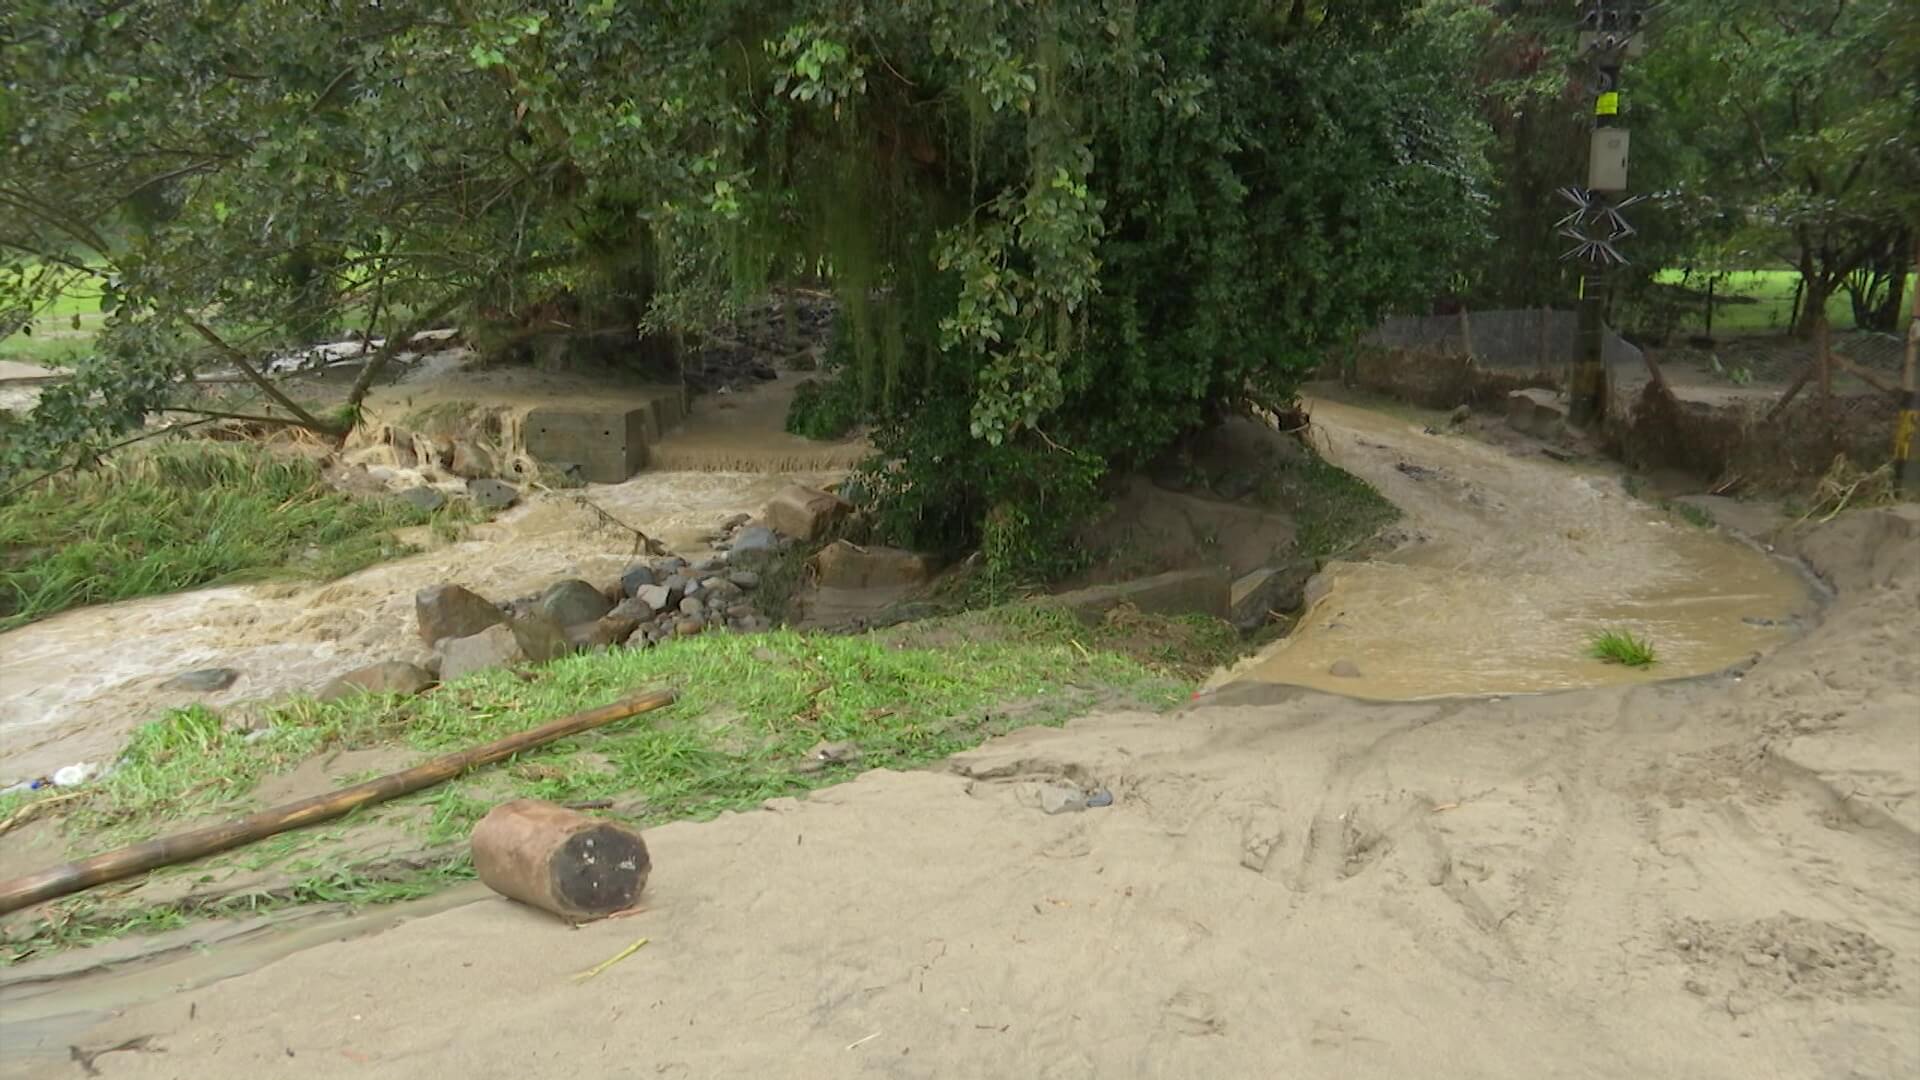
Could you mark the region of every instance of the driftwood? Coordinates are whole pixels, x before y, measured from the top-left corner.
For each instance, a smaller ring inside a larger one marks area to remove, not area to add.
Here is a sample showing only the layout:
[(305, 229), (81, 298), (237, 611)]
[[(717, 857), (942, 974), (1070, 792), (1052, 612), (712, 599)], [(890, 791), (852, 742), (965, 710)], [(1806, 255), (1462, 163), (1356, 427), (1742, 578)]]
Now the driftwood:
[(498, 893), (577, 923), (631, 908), (638, 900), (650, 872), (650, 858), (638, 831), (540, 800), (520, 799), (495, 807), (474, 829), (471, 841), (474, 866), (481, 881)]
[(1783, 393), (1781, 397), (1766, 415), (1765, 421), (1770, 423), (1783, 413), (1799, 392), (1813, 378), (1818, 364), (1809, 361), (1802, 369), (1796, 378)]
[(229, 850), (285, 831), (331, 820), (361, 808), (442, 783), (469, 770), (502, 760), (525, 750), (671, 704), (677, 695), (663, 690), (572, 715), (484, 745), (438, 757), (414, 767), (347, 788), (270, 808), (223, 824), (145, 842), (0, 883), (0, 914), (12, 913), (29, 906), (162, 867)]

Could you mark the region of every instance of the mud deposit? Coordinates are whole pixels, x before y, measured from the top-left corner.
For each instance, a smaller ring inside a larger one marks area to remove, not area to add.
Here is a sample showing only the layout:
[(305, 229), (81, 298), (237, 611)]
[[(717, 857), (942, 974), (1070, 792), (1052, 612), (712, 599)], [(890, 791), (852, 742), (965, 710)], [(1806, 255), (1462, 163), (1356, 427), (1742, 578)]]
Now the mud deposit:
[[(1889, 1078), (1920, 1074), (1920, 660), (1920, 508), (1858, 512), (1789, 539), (1837, 592), (1804, 633), (1722, 624), (1722, 615), (1780, 617), (1810, 606), (1810, 593), (1758, 554), (1635, 509), (1602, 477), (1530, 464), (1322, 404), (1336, 460), (1377, 480), (1428, 542), (1368, 583), (1366, 568), (1343, 568), (1320, 609), (1354, 628), (1308, 630), (1291, 648), (1339, 638), (1378, 697), (1613, 679), (1528, 636), (1583, 632), (1588, 622), (1646, 620), (1671, 676), (1772, 646), (1746, 674), (1494, 698), (1376, 702), (1245, 677), (1168, 715), (1105, 714), (1000, 738), (936, 771), (867, 773), (853, 782), (704, 823), (674, 823), (647, 834), (656, 868), (640, 911), (576, 930), (496, 896), (433, 911), (369, 936), (255, 947), (230, 967), (187, 958), (88, 976), (75, 956), (31, 962), (0, 982), (0, 1009), (23, 1018), (0, 1051), (0, 1076), (50, 1076), (86, 1060), (104, 1077), (419, 1076), (1146, 1077), (1726, 1078)], [(555, 507), (533, 507), (518, 545), (451, 549), (348, 580), (386, 596), (454, 569), (483, 587), (508, 581), (536, 536), (579, 559), (611, 557)], [(101, 637), (100, 610), (16, 633), (69, 633), (105, 666), (139, 634)], [(756, 479), (706, 477), (697, 524), (752, 500)], [(1111, 792), (1111, 805), (1051, 815), (1041, 808), (1060, 784)], [(137, 686), (85, 704), (100, 725), (152, 695)], [(574, 977), (643, 939), (650, 943), (586, 983)], [(242, 599), (293, 619), (295, 601), (247, 591)], [(291, 646), (297, 635), (267, 615), (252, 632)], [(389, 611), (364, 626), (404, 637), (408, 620)], [(381, 602), (362, 595), (324, 610), (358, 612)], [(1294, 664), (1303, 683), (1328, 652)], [(1474, 679), (1438, 683), (1464, 664)]]
[[(1884, 512), (1832, 525), (1805, 539), (1840, 592), (1826, 620), (1761, 661), (1747, 676), (1486, 700), (1367, 702), (1294, 688), (1238, 683), (1171, 717), (1115, 713), (999, 738), (940, 772), (878, 773), (761, 811), (652, 830), (655, 871), (642, 912), (577, 930), (492, 896), (367, 937), (313, 946), (217, 984), (183, 967), (180, 993), (153, 1000), (164, 966), (126, 988), (127, 1009), (79, 1031), (110, 1005), (81, 981), (32, 999), (35, 1020), (0, 1072), (35, 1076), (81, 1052), (132, 1047), (94, 1059), (103, 1077), (415, 1076), (1158, 1077), (1727, 1078), (1897, 1078), (1920, 1069), (1920, 660), (1909, 647), (1920, 592), (1920, 511)], [(1065, 782), (1111, 790), (1112, 805), (1054, 816), (1040, 810), (1046, 787)], [(572, 977), (645, 937), (650, 944), (583, 986)], [(57, 1023), (62, 992), (84, 1016)]]
[[(1667, 679), (1716, 671), (1744, 662), (1790, 638), (1815, 611), (1818, 597), (1793, 566), (1725, 533), (1689, 523), (1629, 496), (1612, 475), (1510, 453), (1461, 436), (1432, 434), (1419, 422), (1322, 399), (1311, 406), (1316, 431), (1330, 460), (1372, 483), (1407, 512), (1411, 539), (1391, 556), (1366, 563), (1333, 563), (1324, 574), (1331, 588), (1303, 616), (1293, 634), (1231, 673), (1232, 679), (1299, 685), (1373, 699), (1407, 699), (1465, 694), (1532, 692)], [(1586, 655), (1590, 635), (1611, 628), (1628, 630), (1652, 642), (1660, 662), (1642, 670), (1604, 663)]]

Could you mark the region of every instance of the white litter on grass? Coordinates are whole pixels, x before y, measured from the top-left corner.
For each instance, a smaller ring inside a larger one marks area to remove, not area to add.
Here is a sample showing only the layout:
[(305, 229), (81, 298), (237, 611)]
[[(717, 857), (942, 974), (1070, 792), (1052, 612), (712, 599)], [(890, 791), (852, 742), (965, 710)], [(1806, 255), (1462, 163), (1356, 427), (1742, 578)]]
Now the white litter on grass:
[(82, 762), (62, 767), (55, 771), (51, 779), (54, 787), (74, 787), (86, 783), (102, 774), (105, 766), (92, 762)]

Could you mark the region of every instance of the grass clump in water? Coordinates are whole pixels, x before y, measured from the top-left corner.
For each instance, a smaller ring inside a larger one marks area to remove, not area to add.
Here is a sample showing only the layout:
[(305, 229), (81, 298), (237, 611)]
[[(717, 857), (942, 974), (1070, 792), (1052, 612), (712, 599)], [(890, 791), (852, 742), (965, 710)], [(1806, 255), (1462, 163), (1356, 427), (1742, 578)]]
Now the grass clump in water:
[(2, 631), (75, 607), (283, 574), (326, 580), (410, 551), (392, 535), (395, 529), (434, 521), (435, 516), (395, 499), (351, 497), (328, 486), (317, 463), (250, 446), (194, 441), (118, 457), (91, 471), (52, 479), (0, 504), (0, 627)]
[(1654, 649), (1651, 643), (1626, 631), (1612, 630), (1595, 634), (1589, 644), (1589, 655), (1598, 660), (1634, 668), (1649, 667), (1657, 662)]

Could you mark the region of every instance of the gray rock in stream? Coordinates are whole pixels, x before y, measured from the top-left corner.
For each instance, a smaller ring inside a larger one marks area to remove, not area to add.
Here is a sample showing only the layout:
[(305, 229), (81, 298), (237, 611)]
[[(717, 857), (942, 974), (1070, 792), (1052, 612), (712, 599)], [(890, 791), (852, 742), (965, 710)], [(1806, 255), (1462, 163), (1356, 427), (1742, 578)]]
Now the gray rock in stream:
[(503, 510), (511, 507), (519, 501), (519, 491), (512, 486), (496, 479), (475, 479), (468, 482), (467, 491), (474, 504), (482, 510), (493, 511)]
[(231, 687), (241, 675), (239, 671), (229, 668), (210, 668), (185, 672), (175, 676), (161, 685), (160, 689), (167, 691), (202, 693), (217, 692)]
[(464, 638), (476, 634), (490, 626), (506, 623), (507, 615), (486, 599), (458, 585), (444, 584), (419, 590), (414, 597), (419, 636), (429, 646), (445, 638)]

